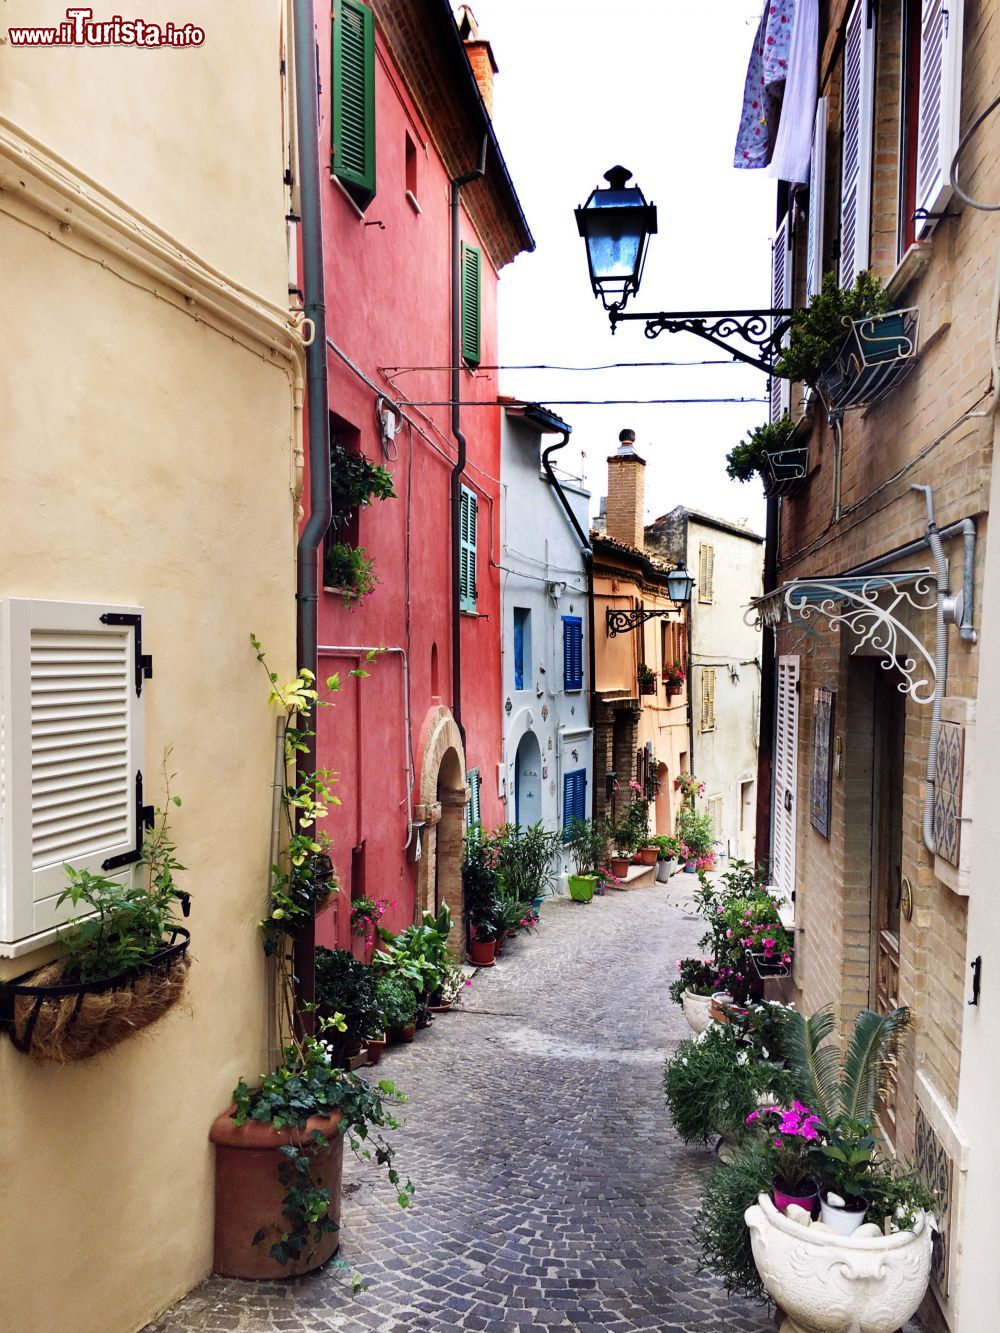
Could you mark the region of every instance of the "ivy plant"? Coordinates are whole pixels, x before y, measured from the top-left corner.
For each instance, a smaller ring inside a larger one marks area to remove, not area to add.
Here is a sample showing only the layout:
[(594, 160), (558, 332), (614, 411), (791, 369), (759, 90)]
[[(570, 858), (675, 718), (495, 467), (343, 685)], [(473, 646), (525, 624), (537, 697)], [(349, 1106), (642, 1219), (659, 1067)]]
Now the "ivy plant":
[(374, 501), (395, 498), (392, 475), (386, 467), (371, 462), (359, 451), (347, 449), (340, 445), (334, 445), (331, 451), (331, 487), (333, 513), (339, 517), (349, 516), (353, 511), (367, 506)]
[(775, 373), (782, 378), (815, 386), (832, 353), (843, 339), (851, 322), (857, 319), (884, 313), (888, 307), (888, 298), (879, 279), (869, 272), (861, 272), (852, 287), (841, 288), (834, 273), (824, 275), (821, 291), (813, 296), (807, 309), (796, 311), (791, 318), (788, 341), (775, 365)]

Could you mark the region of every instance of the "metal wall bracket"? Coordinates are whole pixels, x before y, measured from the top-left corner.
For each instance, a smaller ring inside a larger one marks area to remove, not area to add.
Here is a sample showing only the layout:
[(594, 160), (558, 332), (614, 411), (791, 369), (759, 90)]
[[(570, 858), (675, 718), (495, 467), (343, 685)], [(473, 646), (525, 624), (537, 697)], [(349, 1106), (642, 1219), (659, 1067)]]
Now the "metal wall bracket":
[[(658, 312), (624, 312), (614, 305), (610, 311), (610, 320), (613, 334), (621, 321), (639, 321), (645, 324), (645, 337), (652, 339), (663, 333), (686, 332), (704, 339), (734, 358), (772, 375), (774, 363), (780, 353), (782, 340), (788, 329), (793, 311), (789, 309), (758, 309), (730, 311)], [(728, 343), (733, 337), (750, 346), (752, 352)]]
[(153, 805), (143, 805), (143, 776), (140, 769), (136, 772), (134, 797), (135, 807), (135, 847), (129, 851), (106, 859), (102, 862), (102, 868), (105, 872), (139, 861), (141, 857), (145, 831), (153, 827), (155, 813)]
[(153, 674), (153, 660), (150, 654), (142, 655), (142, 617), (134, 613), (105, 613), (100, 616), (101, 622), (107, 625), (124, 625), (133, 627), (135, 635), (135, 693), (141, 697), (143, 679), (150, 679)]
[(668, 609), (638, 609), (624, 610), (608, 608), (606, 613), (607, 627), (607, 638), (615, 637), (620, 634), (632, 632), (648, 621), (655, 618), (668, 618), (670, 613)]

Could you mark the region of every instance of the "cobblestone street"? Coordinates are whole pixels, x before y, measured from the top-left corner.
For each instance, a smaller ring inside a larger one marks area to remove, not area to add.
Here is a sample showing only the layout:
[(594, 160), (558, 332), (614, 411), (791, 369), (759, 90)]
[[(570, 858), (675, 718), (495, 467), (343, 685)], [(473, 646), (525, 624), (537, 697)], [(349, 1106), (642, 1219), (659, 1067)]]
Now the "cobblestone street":
[(712, 1275), (699, 1271), (689, 1232), (712, 1154), (683, 1146), (670, 1127), (661, 1092), (662, 1059), (688, 1031), (666, 993), (676, 961), (700, 935), (699, 924), (682, 911), (683, 876), (670, 885), (596, 898), (588, 908), (560, 899), (545, 905), (540, 933), (511, 942), (497, 968), (478, 974), (461, 1011), (442, 1015), (411, 1047), (392, 1047), (379, 1070), (409, 1093), (397, 1156), (418, 1187), (415, 1204), (408, 1213), (397, 1209), (382, 1178), (346, 1158), (342, 1257), (371, 1283), (370, 1290), (352, 1298), (342, 1276), (328, 1272), (270, 1285), (211, 1279), (145, 1333), (211, 1333), (215, 1331), (464, 1329), (473, 1330), (684, 1330), (690, 1333), (774, 1333), (768, 1310), (729, 1299)]

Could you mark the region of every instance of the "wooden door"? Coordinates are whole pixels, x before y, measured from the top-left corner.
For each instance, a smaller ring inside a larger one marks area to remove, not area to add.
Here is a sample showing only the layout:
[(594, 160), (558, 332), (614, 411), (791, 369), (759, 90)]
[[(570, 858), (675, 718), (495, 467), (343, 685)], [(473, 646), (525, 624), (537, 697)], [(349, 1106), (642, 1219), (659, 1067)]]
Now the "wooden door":
[[(896, 671), (874, 671), (873, 787), (872, 958), (869, 1004), (884, 1014), (899, 1006), (900, 916), (902, 865), (903, 767), (905, 746), (905, 696), (898, 688), (901, 678)], [(879, 1120), (888, 1139), (894, 1144), (896, 1131), (896, 1088), (894, 1077), (889, 1093), (878, 1109)]]

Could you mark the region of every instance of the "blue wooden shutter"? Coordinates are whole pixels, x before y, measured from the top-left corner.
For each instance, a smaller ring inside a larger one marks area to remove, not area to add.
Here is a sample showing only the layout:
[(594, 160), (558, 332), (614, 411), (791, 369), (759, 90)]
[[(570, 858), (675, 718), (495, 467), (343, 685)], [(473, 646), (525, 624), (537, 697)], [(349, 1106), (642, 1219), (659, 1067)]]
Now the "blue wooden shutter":
[(461, 610), (474, 613), (476, 609), (477, 586), (476, 581), (477, 523), (477, 496), (464, 485), (461, 489), (460, 504), (460, 571), (459, 586)]
[(478, 365), (481, 358), (481, 253), (479, 249), (463, 242), (461, 248), (461, 339), (463, 359), (471, 365)]
[(563, 829), (568, 830), (573, 820), (586, 818), (586, 771), (581, 769), (565, 773), (563, 781)]
[(470, 794), (466, 809), (466, 826), (471, 829), (477, 829), (481, 827), (481, 790), (480, 773), (478, 767), (468, 771), (466, 779)]
[(332, 99), (333, 103), (332, 170), (336, 176), (363, 196), (362, 203), (367, 203), (375, 192), (374, 29), (372, 11), (356, 0), (336, 0), (334, 9)]
[(582, 640), (582, 618), (575, 616), (562, 616), (563, 631), (564, 689), (568, 691), (577, 691), (582, 689), (583, 681)]

